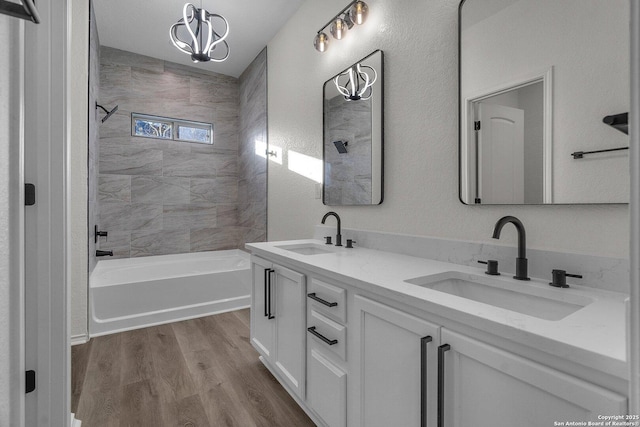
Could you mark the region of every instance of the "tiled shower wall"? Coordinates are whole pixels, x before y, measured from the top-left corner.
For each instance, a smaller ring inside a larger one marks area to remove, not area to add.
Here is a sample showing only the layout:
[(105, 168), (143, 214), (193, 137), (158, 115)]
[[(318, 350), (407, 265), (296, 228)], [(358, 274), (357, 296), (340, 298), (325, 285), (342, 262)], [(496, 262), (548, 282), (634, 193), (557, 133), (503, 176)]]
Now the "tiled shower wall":
[(259, 152), (262, 146), (267, 143), (267, 49), (265, 48), (254, 60), (240, 77), (240, 137), (238, 198), (239, 208), (239, 223), (243, 228), (244, 234), (243, 238), (245, 242), (266, 241), (267, 219), (266, 215), (267, 201), (267, 162), (265, 152)]
[[(240, 96), (238, 79), (102, 46), (101, 53), (99, 102), (109, 110), (118, 104), (119, 110), (100, 127), (99, 182), (99, 228), (108, 232), (108, 238), (100, 238), (99, 249), (114, 251), (114, 258), (132, 257), (211, 250), (233, 249), (244, 246), (245, 238), (252, 235), (252, 227), (242, 226), (239, 213), (239, 118)], [(131, 112), (214, 123), (214, 145), (209, 145), (135, 137), (131, 136)]]

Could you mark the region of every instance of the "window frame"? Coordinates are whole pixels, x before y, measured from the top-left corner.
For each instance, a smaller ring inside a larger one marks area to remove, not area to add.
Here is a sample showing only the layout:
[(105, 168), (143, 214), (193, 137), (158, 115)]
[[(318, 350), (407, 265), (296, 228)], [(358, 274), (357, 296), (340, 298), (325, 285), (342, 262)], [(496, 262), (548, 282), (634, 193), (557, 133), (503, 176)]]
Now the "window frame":
[[(136, 137), (156, 139), (182, 142), (195, 143), (209, 145), (214, 145), (214, 128), (213, 123), (202, 122), (179, 119), (132, 112), (131, 115), (131, 136)], [(136, 121), (139, 120), (163, 123), (169, 125), (171, 130), (171, 138), (166, 138), (157, 136), (143, 135), (136, 134)], [(207, 142), (186, 138), (181, 138), (179, 130), (181, 126), (199, 129), (203, 129), (208, 131), (209, 141)]]

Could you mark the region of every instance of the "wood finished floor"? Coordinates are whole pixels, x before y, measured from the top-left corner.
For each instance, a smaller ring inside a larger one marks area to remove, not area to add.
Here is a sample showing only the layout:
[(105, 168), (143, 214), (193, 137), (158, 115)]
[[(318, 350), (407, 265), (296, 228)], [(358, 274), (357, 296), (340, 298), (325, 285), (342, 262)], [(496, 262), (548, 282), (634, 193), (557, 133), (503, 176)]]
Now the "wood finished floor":
[(72, 410), (81, 421), (83, 427), (115, 427), (230, 426), (250, 427), (257, 426), (299, 427), (315, 425), (306, 415), (258, 359), (258, 354), (249, 343), (249, 309), (94, 338), (86, 344), (72, 347)]

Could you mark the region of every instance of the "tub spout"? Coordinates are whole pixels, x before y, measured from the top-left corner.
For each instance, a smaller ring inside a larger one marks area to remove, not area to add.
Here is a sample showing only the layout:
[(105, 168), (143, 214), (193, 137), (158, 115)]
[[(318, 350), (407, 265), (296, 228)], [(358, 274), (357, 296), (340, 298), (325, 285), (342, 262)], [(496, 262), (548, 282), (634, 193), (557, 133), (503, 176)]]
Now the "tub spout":
[(107, 256), (113, 256), (113, 251), (96, 250), (96, 257)]

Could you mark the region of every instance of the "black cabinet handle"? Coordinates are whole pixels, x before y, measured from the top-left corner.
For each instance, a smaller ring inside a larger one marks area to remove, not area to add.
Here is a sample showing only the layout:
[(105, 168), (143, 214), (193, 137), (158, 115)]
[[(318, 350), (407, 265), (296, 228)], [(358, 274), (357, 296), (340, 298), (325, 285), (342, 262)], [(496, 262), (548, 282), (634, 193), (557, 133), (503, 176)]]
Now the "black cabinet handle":
[(444, 427), (444, 367), (445, 369), (444, 360), (444, 353), (451, 348), (449, 344), (443, 344), (438, 347), (438, 387), (437, 410), (437, 427)]
[(267, 284), (268, 282), (268, 319), (274, 319), (275, 317), (272, 312), (271, 309), (271, 302), (272, 298), (271, 293), (272, 288), (271, 273), (275, 272), (276, 271), (272, 269), (268, 269), (267, 275), (268, 279)]
[(433, 341), (431, 336), (426, 336), (421, 339), (421, 357), (420, 361), (421, 381), (421, 392), (420, 397), (421, 401), (420, 405), (421, 413), (421, 427), (427, 427), (427, 412), (426, 408), (427, 394), (427, 344)]
[(333, 307), (338, 305), (338, 303), (336, 302), (329, 302), (319, 297), (317, 297), (315, 292), (313, 293), (309, 293), (307, 296), (312, 299), (316, 301), (329, 307)]
[(321, 334), (317, 332), (316, 333), (316, 328), (317, 327), (313, 326), (307, 329), (309, 332), (324, 342), (329, 345), (334, 345), (338, 343), (338, 339), (334, 339), (332, 340), (327, 338)]
[(264, 271), (264, 317), (268, 317), (269, 316), (268, 309), (268, 280), (268, 276), (270, 269), (265, 268)]

